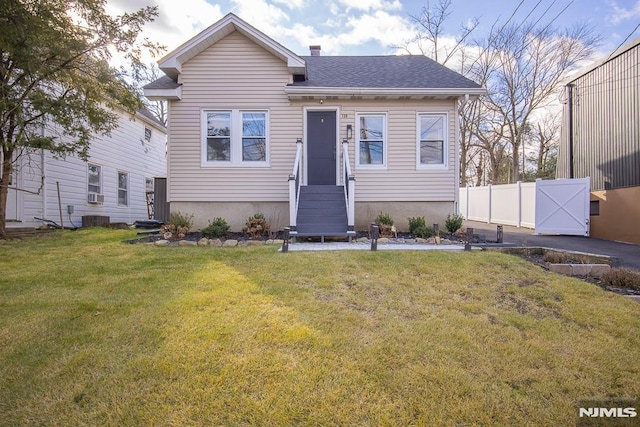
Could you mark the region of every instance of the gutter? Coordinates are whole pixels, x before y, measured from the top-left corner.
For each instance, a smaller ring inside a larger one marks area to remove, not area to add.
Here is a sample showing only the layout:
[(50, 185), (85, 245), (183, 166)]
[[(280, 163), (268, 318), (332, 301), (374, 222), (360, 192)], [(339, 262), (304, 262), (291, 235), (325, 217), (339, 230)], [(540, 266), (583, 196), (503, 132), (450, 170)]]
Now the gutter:
[(286, 94), (290, 95), (307, 96), (349, 96), (353, 97), (360, 96), (406, 96), (410, 97), (421, 96), (462, 96), (466, 97), (484, 95), (488, 92), (483, 88), (373, 88), (351, 87), (318, 87), (296, 86), (285, 86), (284, 90)]
[(566, 85), (568, 92), (568, 139), (569, 161), (569, 178), (572, 179), (574, 178), (574, 151), (573, 112), (573, 94), (574, 84), (570, 83)]

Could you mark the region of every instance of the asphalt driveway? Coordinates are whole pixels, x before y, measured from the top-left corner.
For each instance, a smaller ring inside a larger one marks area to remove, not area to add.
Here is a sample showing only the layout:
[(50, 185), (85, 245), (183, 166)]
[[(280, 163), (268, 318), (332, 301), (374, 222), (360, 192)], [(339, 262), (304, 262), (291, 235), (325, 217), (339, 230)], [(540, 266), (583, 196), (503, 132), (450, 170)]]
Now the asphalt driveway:
[[(541, 247), (603, 255), (618, 258), (622, 261), (622, 266), (633, 268), (640, 271), (640, 245), (610, 241), (587, 237), (575, 236), (535, 235), (533, 230), (526, 228), (520, 228), (504, 225), (503, 230), (503, 243), (510, 245), (528, 247)], [(485, 234), (487, 241), (495, 241), (497, 225), (471, 221), (465, 221), (463, 228), (472, 227), (475, 234)]]

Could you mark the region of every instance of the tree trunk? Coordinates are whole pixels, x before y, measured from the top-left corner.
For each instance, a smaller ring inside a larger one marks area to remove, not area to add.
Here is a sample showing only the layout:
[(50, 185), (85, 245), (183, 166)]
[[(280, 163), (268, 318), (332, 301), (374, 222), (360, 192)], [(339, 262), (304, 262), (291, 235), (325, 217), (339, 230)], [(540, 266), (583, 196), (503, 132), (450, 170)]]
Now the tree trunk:
[(520, 157), (519, 152), (520, 144), (513, 142), (512, 145), (513, 158), (512, 161), (512, 173), (513, 171), (512, 177), (514, 183), (519, 180), (521, 181), (523, 180), (520, 174)]
[(6, 216), (9, 184), (11, 180), (13, 169), (12, 159), (13, 155), (13, 150), (3, 146), (2, 151), (3, 156), (2, 159), (2, 173), (0, 179), (0, 238), (6, 238)]

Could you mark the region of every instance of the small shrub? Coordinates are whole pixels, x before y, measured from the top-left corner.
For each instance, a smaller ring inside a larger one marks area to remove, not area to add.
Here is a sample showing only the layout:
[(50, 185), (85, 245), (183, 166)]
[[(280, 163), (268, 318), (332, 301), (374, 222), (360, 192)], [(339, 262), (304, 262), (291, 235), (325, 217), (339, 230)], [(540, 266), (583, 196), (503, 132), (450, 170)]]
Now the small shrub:
[(640, 272), (625, 268), (614, 268), (603, 274), (601, 280), (607, 286), (617, 288), (632, 289), (640, 292)]
[(431, 237), (435, 235), (434, 230), (432, 227), (426, 225), (425, 217), (408, 217), (409, 227), (410, 233), (414, 236), (420, 238), (426, 238)]
[(203, 237), (210, 238), (218, 238), (226, 236), (230, 228), (230, 227), (225, 219), (220, 217), (218, 217), (209, 222), (208, 226), (207, 226), (201, 230)]
[(393, 237), (396, 231), (394, 225), (394, 221), (392, 217), (388, 214), (382, 212), (376, 217), (375, 221), (379, 228), (379, 232), (381, 237)]
[(264, 235), (268, 235), (270, 227), (263, 214), (257, 213), (248, 219), (244, 227), (243, 228), (243, 232), (249, 235), (250, 238), (260, 238), (264, 236)]
[(412, 234), (416, 237), (421, 238), (427, 238), (431, 237), (435, 235), (434, 229), (432, 227), (428, 226), (421, 226), (417, 228), (416, 228)]
[(189, 229), (193, 226), (193, 220), (194, 214), (189, 215), (183, 214), (179, 211), (170, 213), (169, 224), (172, 224), (178, 227)]
[(448, 214), (445, 223), (445, 225), (448, 231), (453, 234), (461, 228), (464, 220), (464, 216), (457, 214)]
[(382, 212), (376, 217), (375, 221), (378, 225), (382, 224), (392, 226), (394, 225), (394, 221), (392, 217), (388, 214)]
[(194, 215), (186, 215), (178, 211), (170, 213), (170, 217), (168, 222), (160, 228), (161, 233), (163, 233), (165, 239), (184, 238), (191, 228), (193, 224), (193, 219)]
[(554, 264), (561, 264), (566, 262), (567, 258), (565, 254), (564, 253), (556, 252), (546, 252), (543, 258), (544, 262)]
[(426, 226), (425, 217), (410, 217), (409, 219), (408, 217), (409, 229), (410, 233), (415, 236), (420, 237), (422, 236), (417, 236), (416, 231), (416, 230), (427, 227)]

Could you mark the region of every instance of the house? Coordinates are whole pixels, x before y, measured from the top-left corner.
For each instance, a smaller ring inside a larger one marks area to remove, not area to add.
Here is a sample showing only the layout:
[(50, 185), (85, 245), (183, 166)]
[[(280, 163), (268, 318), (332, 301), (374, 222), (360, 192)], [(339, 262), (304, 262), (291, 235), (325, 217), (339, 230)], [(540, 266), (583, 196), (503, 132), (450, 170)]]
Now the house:
[(458, 147), (458, 108), (461, 102), (486, 92), (479, 85), (423, 56), (321, 56), (319, 46), (311, 46), (311, 56), (297, 55), (234, 15), (229, 14), (161, 59), (158, 66), (167, 75), (145, 87), (145, 95), (151, 100), (164, 99), (169, 102), (168, 137), (168, 194), (171, 210), (194, 215), (194, 227), (204, 227), (214, 217), (224, 217), (236, 231), (255, 213), (263, 213), (276, 228), (290, 226), (294, 235), (347, 235), (364, 228), (381, 212), (390, 214), (401, 228), (407, 228), (407, 217), (424, 216), (430, 221), (442, 223), (447, 214), (456, 212), (459, 176)]
[(57, 158), (49, 151), (37, 149), (25, 153), (18, 158), (8, 193), (7, 212), (7, 227), (12, 228), (41, 226), (48, 220), (64, 226), (83, 226), (83, 217), (108, 217), (110, 222), (131, 222), (148, 219), (152, 214), (153, 205), (147, 201), (153, 201), (154, 179), (166, 177), (166, 129), (148, 110), (140, 110), (132, 117), (130, 113), (119, 112), (119, 126), (111, 131), (111, 135), (102, 135), (92, 140), (87, 163), (76, 156), (69, 155), (64, 158)]
[(640, 88), (640, 37), (621, 47), (602, 60), (572, 76), (566, 84), (563, 111), (563, 122), (558, 160), (557, 178), (579, 178), (590, 177), (591, 185), (591, 236), (611, 240), (640, 243), (640, 228), (637, 223), (640, 216)]

